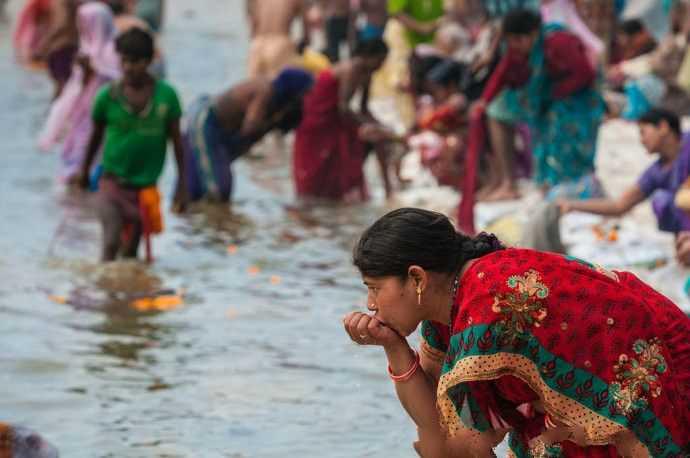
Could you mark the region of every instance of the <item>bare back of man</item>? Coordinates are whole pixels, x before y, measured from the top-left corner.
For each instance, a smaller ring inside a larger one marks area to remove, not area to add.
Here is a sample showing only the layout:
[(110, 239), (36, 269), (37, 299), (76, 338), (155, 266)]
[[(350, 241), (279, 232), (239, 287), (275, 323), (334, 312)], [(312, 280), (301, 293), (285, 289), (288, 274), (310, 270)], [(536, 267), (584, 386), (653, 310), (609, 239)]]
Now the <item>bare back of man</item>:
[(214, 101), (214, 109), (222, 128), (229, 133), (239, 133), (242, 129), (247, 112), (253, 106), (267, 100), (271, 92), (271, 83), (269, 79), (258, 77), (240, 83), (234, 86), (217, 96)]
[(253, 39), (250, 51), (249, 70), (249, 77), (264, 76), (271, 76), (277, 73), (291, 62), (296, 55), (296, 47), (290, 36), (291, 27), (294, 21), (300, 18), (304, 19), (306, 11), (306, 0), (249, 0), (248, 9), (252, 26)]

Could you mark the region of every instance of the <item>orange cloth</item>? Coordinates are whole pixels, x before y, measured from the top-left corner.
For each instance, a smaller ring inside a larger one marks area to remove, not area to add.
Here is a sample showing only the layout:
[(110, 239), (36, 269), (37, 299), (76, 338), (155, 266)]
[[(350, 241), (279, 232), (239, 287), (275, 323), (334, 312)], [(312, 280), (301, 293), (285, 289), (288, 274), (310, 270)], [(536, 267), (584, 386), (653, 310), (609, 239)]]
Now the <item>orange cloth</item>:
[(162, 232), (164, 228), (163, 219), (161, 209), (161, 196), (156, 186), (150, 186), (139, 191), (139, 203), (144, 233), (147, 234), (158, 234)]

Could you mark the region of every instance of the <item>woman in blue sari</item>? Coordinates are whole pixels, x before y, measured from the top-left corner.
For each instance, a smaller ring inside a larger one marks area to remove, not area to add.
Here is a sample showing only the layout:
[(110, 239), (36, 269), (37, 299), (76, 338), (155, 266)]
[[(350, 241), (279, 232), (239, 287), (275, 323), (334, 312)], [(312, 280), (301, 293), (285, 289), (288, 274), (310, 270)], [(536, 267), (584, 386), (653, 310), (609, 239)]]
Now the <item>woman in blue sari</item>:
[(504, 108), (511, 112), (512, 118), (527, 121), (532, 136), (536, 183), (546, 190), (548, 200), (559, 197), (584, 198), (598, 195), (599, 191), (594, 175), (594, 161), (598, 129), (604, 113), (603, 100), (595, 85), (596, 74), (587, 56), (585, 46), (577, 37), (559, 25), (553, 24), (542, 25), (539, 14), (528, 10), (514, 10), (503, 19), (503, 30), (509, 50), (496, 69), (482, 97), (482, 106), (487, 106), (504, 88)]

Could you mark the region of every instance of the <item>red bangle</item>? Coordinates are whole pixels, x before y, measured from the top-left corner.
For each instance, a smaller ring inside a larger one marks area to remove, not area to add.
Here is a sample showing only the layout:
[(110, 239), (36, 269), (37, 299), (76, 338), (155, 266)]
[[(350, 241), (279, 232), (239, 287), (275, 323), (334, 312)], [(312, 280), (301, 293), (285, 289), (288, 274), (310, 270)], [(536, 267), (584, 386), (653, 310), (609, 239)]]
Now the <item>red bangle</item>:
[(398, 375), (394, 375), (389, 363), (388, 368), (388, 373), (390, 377), (393, 381), (397, 383), (401, 382), (405, 382), (411, 379), (412, 377), (420, 367), (420, 357), (418, 352), (412, 349), (414, 356), (414, 360), (410, 368), (404, 374)]

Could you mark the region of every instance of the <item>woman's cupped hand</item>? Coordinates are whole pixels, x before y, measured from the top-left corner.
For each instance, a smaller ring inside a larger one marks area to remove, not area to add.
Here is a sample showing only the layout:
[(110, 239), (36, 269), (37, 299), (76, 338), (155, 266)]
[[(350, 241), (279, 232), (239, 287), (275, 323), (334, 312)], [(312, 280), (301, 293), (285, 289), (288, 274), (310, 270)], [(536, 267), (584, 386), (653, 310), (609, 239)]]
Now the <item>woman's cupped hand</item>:
[(387, 347), (389, 348), (405, 342), (405, 339), (399, 334), (380, 320), (375, 316), (360, 312), (352, 312), (343, 317), (343, 325), (350, 338), (356, 343), (360, 345), (373, 345)]

